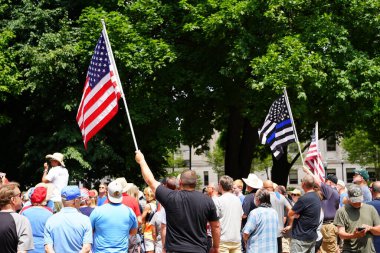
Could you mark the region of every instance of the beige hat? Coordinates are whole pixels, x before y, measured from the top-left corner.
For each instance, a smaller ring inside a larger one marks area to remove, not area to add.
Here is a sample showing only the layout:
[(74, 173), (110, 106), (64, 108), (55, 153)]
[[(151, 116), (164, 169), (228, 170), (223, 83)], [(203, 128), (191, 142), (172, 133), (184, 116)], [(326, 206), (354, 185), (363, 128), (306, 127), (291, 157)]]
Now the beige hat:
[(294, 189), (294, 190), (289, 193), (292, 194), (301, 196), (301, 191), (298, 189)]
[(249, 178), (242, 178), (243, 181), (249, 186), (256, 189), (259, 189), (263, 187), (263, 183), (261, 179), (258, 178), (255, 174), (251, 173), (250, 173), (248, 177)]
[(46, 159), (54, 160), (59, 162), (63, 168), (64, 166), (65, 168), (65, 165), (63, 161), (64, 155), (60, 153), (57, 152), (51, 155), (52, 154), (50, 154), (46, 156)]
[(133, 183), (127, 183), (127, 181), (124, 177), (120, 177), (122, 178), (118, 178), (114, 180), (117, 181), (122, 187), (122, 192), (124, 193), (128, 191), (133, 185)]

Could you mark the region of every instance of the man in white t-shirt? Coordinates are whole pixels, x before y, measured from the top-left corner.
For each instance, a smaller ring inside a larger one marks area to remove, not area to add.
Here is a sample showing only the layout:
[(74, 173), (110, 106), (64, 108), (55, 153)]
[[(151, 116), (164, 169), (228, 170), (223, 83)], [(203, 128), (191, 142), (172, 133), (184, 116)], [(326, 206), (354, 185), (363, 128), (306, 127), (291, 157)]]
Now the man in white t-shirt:
[(221, 227), (221, 232), (219, 250), (220, 253), (225, 253), (232, 252), (237, 253), (241, 252), (241, 232), (240, 234), (242, 216), (244, 212), (243, 211), (240, 199), (232, 192), (233, 186), (233, 179), (227, 175), (220, 177), (218, 189), (223, 194), (219, 197), (213, 198), (217, 211)]
[(51, 199), (54, 203), (54, 212), (59, 212), (62, 207), (61, 190), (68, 185), (68, 181), (69, 175), (68, 171), (65, 167), (63, 160), (63, 154), (59, 153), (55, 153), (51, 155), (50, 154), (46, 156), (50, 164), (51, 169), (49, 170), (48, 162), (44, 164), (44, 171), (42, 179), (42, 182), (47, 183), (52, 183), (55, 188), (52, 195)]

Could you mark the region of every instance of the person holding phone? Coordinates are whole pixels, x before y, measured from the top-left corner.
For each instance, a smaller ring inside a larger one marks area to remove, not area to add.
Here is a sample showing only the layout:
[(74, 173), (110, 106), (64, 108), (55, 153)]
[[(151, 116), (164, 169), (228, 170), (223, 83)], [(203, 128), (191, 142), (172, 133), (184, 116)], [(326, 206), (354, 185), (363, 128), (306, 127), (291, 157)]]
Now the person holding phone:
[(373, 241), (373, 235), (380, 227), (380, 219), (376, 209), (372, 206), (364, 203), (363, 191), (359, 185), (351, 185), (348, 189), (348, 203), (337, 211), (334, 221), (334, 225), (336, 225), (338, 229), (338, 234), (341, 239), (344, 240), (342, 253), (351, 252), (376, 253)]

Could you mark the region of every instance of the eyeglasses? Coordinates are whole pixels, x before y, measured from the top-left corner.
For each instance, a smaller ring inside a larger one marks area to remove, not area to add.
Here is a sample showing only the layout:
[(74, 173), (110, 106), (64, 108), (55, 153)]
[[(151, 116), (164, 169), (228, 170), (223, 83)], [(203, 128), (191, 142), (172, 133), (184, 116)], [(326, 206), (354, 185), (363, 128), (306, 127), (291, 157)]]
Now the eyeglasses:
[(104, 189), (106, 187), (101, 186), (103, 187), (99, 187), (99, 189)]
[(20, 197), (21, 198), (22, 193), (21, 192), (17, 194), (12, 197)]
[(291, 194), (291, 196), (299, 196), (301, 195), (295, 194)]

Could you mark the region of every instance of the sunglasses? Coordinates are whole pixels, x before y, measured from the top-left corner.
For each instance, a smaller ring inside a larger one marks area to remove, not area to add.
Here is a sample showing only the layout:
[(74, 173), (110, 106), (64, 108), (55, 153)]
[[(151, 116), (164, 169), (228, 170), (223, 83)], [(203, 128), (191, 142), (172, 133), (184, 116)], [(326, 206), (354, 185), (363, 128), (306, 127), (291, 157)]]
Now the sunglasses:
[(291, 194), (291, 196), (299, 196), (301, 195), (295, 194)]

